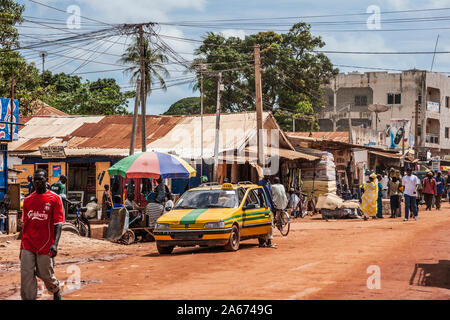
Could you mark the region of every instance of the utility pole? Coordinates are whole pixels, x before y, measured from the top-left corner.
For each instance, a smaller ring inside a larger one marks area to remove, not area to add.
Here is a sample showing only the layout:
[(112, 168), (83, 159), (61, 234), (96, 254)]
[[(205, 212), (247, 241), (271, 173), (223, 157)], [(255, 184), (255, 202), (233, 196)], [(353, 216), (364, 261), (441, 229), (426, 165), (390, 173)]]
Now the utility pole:
[(293, 123), (293, 132), (295, 132), (295, 114), (293, 117), (293, 121), (292, 119)]
[(141, 85), (140, 99), (141, 107), (142, 123), (141, 130), (142, 136), (141, 140), (142, 146), (142, 152), (146, 152), (146, 94), (147, 94), (146, 90), (145, 67), (144, 56), (145, 58), (144, 48), (143, 29), (143, 25), (139, 25), (139, 36), (140, 58)]
[(414, 156), (417, 160), (418, 156), (418, 125), (419, 107), (419, 102), (420, 101), (416, 100), (415, 105), (415, 115), (414, 134), (414, 149), (415, 153)]
[(256, 98), (257, 132), (257, 161), (258, 165), (262, 166), (264, 157), (264, 148), (262, 138), (262, 114), (263, 110), (262, 105), (262, 95), (261, 72), (260, 47), (260, 45), (256, 44), (258, 45), (254, 45), (254, 53), (255, 75), (255, 88)]
[(200, 104), (201, 124), (201, 158), (200, 156), (201, 165), (200, 176), (203, 176), (203, 111), (204, 113), (203, 106), (204, 93), (203, 86), (203, 73), (206, 69), (206, 65), (201, 63), (200, 68), (200, 84), (201, 82), (200, 89), (200, 94), (201, 92), (200, 99)]
[(349, 103), (348, 108), (348, 118), (349, 134), (349, 143), (351, 144), (353, 143), (352, 134), (351, 116), (351, 106)]
[(133, 120), (131, 137), (129, 155), (133, 155), (134, 153), (135, 148), (136, 132), (137, 124), (139, 109), (140, 100), (141, 82), (139, 78), (136, 83), (136, 93), (134, 109)]
[(44, 78), (45, 66), (45, 58), (47, 54), (46, 52), (41, 52), (42, 62), (42, 87), (45, 92), (44, 82)]
[(216, 114), (216, 127), (215, 138), (214, 159), (214, 177), (213, 181), (217, 182), (218, 176), (218, 156), (219, 144), (220, 134), (219, 136), (220, 128), (220, 103), (222, 86), (222, 74), (223, 73), (219, 72), (218, 77), (217, 97)]

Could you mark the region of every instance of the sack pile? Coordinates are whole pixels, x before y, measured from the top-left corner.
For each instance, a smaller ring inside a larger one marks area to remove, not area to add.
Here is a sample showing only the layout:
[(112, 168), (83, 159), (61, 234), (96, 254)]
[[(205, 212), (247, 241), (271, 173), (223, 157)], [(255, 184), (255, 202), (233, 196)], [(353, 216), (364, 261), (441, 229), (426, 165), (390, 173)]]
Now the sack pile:
[[(302, 187), (303, 191), (310, 193), (314, 189), (314, 195), (319, 195), (325, 193), (336, 193), (337, 190), (336, 185), (336, 167), (334, 162), (334, 158), (332, 154), (328, 152), (323, 152), (320, 161), (315, 163), (306, 163), (302, 164), (302, 175), (303, 185)], [(315, 178), (313, 177), (315, 172)]]

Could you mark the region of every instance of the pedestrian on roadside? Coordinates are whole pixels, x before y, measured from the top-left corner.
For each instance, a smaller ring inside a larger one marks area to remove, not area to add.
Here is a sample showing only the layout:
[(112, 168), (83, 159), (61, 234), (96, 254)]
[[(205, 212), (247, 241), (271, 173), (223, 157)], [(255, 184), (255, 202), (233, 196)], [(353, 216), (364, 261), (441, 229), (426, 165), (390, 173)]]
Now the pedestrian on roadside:
[(391, 215), (390, 218), (394, 218), (398, 216), (399, 216), (400, 208), (400, 186), (401, 188), (400, 182), (396, 176), (392, 175), (391, 179), (388, 184), (388, 193), (390, 200)]
[(446, 184), (445, 178), (443, 176), (441, 171), (438, 171), (435, 179), (436, 181), (436, 186), (437, 190), (436, 201), (435, 200), (437, 210), (440, 210), (441, 206), (441, 199), (444, 194), (445, 194), (446, 190), (445, 188)]
[(22, 214), (22, 222), (23, 222), (20, 257), (21, 269), (21, 298), (24, 300), (35, 300), (37, 297), (37, 281), (36, 276), (43, 281), (48, 291), (52, 292), (54, 300), (61, 300), (62, 297), (59, 282), (54, 275), (54, 258), (57, 254), (58, 250), (58, 245), (64, 219), (64, 211), (61, 197), (47, 189), (47, 172), (42, 169), (37, 169), (34, 174), (33, 181), (35, 192), (24, 199)]
[(409, 166), (406, 170), (406, 175), (402, 179), (402, 186), (404, 187), (405, 209), (405, 216), (404, 221), (408, 221), (409, 211), (411, 210), (416, 221), (418, 218), (417, 206), (416, 199), (418, 191), (418, 187), (421, 185), (420, 180), (417, 176), (412, 174), (412, 170)]
[(428, 171), (427, 176), (423, 181), (422, 186), (422, 191), (424, 195), (426, 206), (426, 210), (431, 211), (433, 199), (433, 197), (437, 195), (437, 186), (436, 181), (433, 177), (433, 173), (430, 171)]
[(271, 211), (271, 218), (272, 220), (270, 233), (265, 236), (264, 240), (259, 240), (259, 246), (262, 247), (269, 247), (276, 248), (276, 246), (272, 244), (273, 237), (274, 221), (274, 216), (276, 213), (276, 209), (273, 200), (272, 185), (270, 181), (268, 176), (263, 176), (263, 178), (262, 179), (258, 181), (258, 186), (262, 186), (268, 200)]
[(376, 217), (379, 218), (383, 218), (382, 210), (383, 210), (382, 200), (383, 198), (383, 190), (384, 188), (382, 183), (381, 182), (383, 178), (382, 177), (379, 173), (377, 176), (378, 188), (377, 207), (377, 212)]

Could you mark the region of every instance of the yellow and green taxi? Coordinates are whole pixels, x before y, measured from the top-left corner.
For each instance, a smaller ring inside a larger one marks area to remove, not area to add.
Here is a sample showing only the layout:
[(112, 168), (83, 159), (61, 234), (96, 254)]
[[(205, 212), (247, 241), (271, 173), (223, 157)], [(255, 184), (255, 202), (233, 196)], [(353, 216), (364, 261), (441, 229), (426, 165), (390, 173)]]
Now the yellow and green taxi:
[(272, 214), (265, 194), (262, 187), (249, 183), (227, 184), (220, 185), (203, 185), (185, 192), (178, 200), (173, 209), (160, 217), (155, 226), (154, 235), (159, 253), (164, 254), (170, 254), (175, 246), (187, 247), (194, 246), (224, 246), (228, 250), (235, 251), (239, 249), (240, 241), (255, 238), (262, 242), (271, 231), (271, 222)]

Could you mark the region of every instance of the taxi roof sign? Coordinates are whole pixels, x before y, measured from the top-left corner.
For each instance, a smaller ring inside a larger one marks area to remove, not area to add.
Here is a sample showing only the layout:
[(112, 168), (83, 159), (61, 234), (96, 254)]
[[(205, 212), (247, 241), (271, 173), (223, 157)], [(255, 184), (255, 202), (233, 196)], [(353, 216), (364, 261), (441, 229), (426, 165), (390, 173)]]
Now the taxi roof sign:
[(231, 190), (233, 189), (233, 185), (230, 183), (226, 183), (222, 184), (222, 189), (227, 190)]

